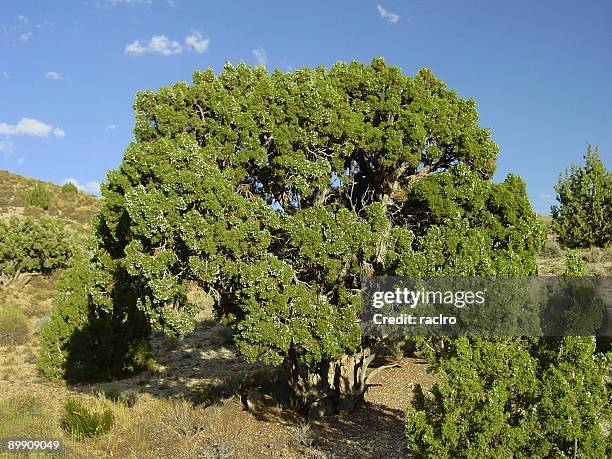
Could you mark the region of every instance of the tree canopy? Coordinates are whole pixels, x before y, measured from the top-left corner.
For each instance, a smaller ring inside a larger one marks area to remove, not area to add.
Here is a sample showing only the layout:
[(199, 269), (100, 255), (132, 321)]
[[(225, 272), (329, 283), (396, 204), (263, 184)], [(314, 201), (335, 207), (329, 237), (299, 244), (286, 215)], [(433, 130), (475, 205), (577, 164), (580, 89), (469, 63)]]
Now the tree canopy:
[[(217, 318), (234, 328), (237, 347), (247, 358), (285, 366), (295, 390), (300, 385), (304, 403), (341, 391), (333, 374), (344, 356), (359, 355), (351, 369), (364, 376), (368, 358), (358, 318), (361, 310), (360, 279), (362, 275), (452, 274), (535, 274), (535, 259), (543, 240), (543, 230), (530, 206), (522, 179), (511, 174), (501, 183), (491, 182), (498, 150), (487, 129), (480, 126), (474, 100), (461, 98), (425, 68), (411, 78), (379, 57), (368, 64), (355, 63), (268, 73), (265, 68), (227, 64), (218, 76), (211, 70), (195, 72), (192, 85), (182, 82), (154, 91), (138, 92), (135, 103), (135, 140), (129, 144), (119, 169), (110, 172), (102, 190), (104, 201), (97, 219), (93, 262), (105, 278), (121, 279), (127, 287), (93, 295), (107, 311), (113, 301), (123, 306), (130, 300), (154, 328), (174, 335), (192, 330), (195, 307), (187, 302), (186, 287), (194, 283), (214, 295)], [(127, 299), (116, 296), (120, 291), (130, 291)]]
[(581, 167), (573, 165), (561, 175), (555, 188), (558, 204), (552, 207), (553, 227), (562, 243), (570, 247), (589, 247), (593, 246), (606, 247), (612, 240), (612, 171), (608, 171), (600, 158), (598, 147), (594, 151), (589, 143), (584, 157), (585, 165)]

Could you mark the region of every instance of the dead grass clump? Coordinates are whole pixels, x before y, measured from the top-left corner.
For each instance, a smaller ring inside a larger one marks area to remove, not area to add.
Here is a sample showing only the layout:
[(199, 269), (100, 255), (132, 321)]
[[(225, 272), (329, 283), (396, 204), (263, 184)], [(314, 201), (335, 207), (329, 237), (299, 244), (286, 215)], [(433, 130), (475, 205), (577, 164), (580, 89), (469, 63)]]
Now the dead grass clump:
[(28, 318), (26, 316), (20, 309), (13, 306), (0, 306), (0, 345), (23, 344), (28, 341), (30, 331), (29, 328)]
[(602, 261), (603, 251), (601, 248), (597, 247), (591, 247), (591, 248), (584, 250), (582, 254), (582, 258), (589, 263), (599, 263)]
[(612, 262), (612, 245), (610, 245), (610, 246), (604, 249), (602, 254), (601, 261), (605, 263)]
[(129, 388), (126, 384), (117, 381), (115, 382), (103, 383), (97, 385), (94, 391), (100, 396), (102, 396), (118, 404), (122, 404), (126, 407), (131, 408), (136, 404), (140, 394), (134, 390)]
[(205, 429), (208, 425), (208, 421), (203, 411), (195, 408), (191, 403), (184, 399), (171, 400), (161, 414), (160, 425), (160, 429), (180, 437), (186, 437), (197, 433)]
[(558, 258), (563, 257), (564, 253), (562, 248), (559, 244), (554, 237), (549, 237), (545, 242), (544, 246), (540, 255), (547, 258)]

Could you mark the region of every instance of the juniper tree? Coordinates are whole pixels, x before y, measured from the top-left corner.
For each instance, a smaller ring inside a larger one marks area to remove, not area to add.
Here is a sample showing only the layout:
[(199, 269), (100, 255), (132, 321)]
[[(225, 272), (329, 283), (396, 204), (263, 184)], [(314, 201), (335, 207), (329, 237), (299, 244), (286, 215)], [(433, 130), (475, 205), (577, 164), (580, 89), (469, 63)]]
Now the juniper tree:
[(364, 399), (366, 366), (373, 359), (359, 325), (361, 275), (456, 274), (521, 274), (535, 272), (535, 257), (543, 241), (543, 230), (531, 208), (521, 179), (510, 175), (501, 183), (491, 182), (499, 149), (486, 129), (480, 126), (474, 100), (461, 98), (425, 68), (410, 78), (378, 57), (369, 64), (339, 62), (330, 69), (321, 67), (269, 73), (262, 67), (227, 64), (218, 76), (211, 70), (195, 72), (192, 85), (182, 82), (158, 90), (138, 92), (135, 105), (135, 134), (118, 169), (110, 172), (102, 190), (104, 201), (96, 224), (97, 262), (129, 283), (132, 300), (154, 329), (175, 335), (191, 332), (196, 311), (186, 299), (186, 285), (195, 283), (214, 296), (216, 317), (233, 328), (238, 349), (249, 359), (284, 367), (297, 405), (304, 408), (326, 400), (336, 409), (348, 410)]
[(552, 207), (553, 227), (561, 242), (570, 247), (588, 247), (592, 246), (605, 247), (612, 241), (612, 171), (608, 171), (600, 158), (598, 147), (593, 151), (590, 143), (584, 156), (585, 164), (582, 168), (572, 165), (568, 171), (561, 175), (555, 188), (558, 204)]

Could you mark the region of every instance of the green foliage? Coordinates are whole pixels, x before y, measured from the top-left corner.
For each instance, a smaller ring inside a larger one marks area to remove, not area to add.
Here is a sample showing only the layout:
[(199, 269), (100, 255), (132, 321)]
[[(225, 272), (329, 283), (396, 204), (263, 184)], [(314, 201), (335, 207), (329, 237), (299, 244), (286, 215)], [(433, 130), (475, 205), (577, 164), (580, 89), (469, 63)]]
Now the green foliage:
[(500, 184), (490, 183), (498, 150), (487, 129), (480, 127), (474, 101), (461, 99), (426, 68), (410, 78), (376, 58), (370, 65), (337, 63), (329, 70), (322, 67), (269, 74), (264, 68), (227, 65), (218, 77), (211, 71), (195, 72), (192, 86), (182, 82), (155, 92), (140, 92), (135, 100), (136, 140), (127, 149), (120, 169), (110, 172), (103, 193), (105, 200), (97, 222), (99, 252), (127, 271), (138, 295), (137, 304), (156, 329), (177, 335), (191, 331), (195, 309), (189, 306), (185, 293), (187, 282), (195, 282), (214, 296), (217, 317), (235, 329), (237, 347), (250, 359), (279, 365), (291, 354), (310, 367), (356, 350), (363, 342), (357, 318), (361, 307), (359, 292), (361, 274), (460, 273), (498, 273), (535, 272), (534, 258), (543, 242), (543, 229), (529, 205), (523, 182), (513, 175)]
[(431, 362), (437, 370), (439, 381), (429, 394), (425, 394), (420, 386), (416, 388), (414, 402), (408, 413), (406, 432), (410, 448), (427, 457), (453, 458), (470, 457), (608, 457), (612, 450), (603, 432), (603, 426), (610, 421), (610, 399), (606, 382), (606, 372), (612, 360), (610, 354), (595, 354), (595, 339), (590, 337), (500, 338), (471, 338), (463, 337), (453, 341), (441, 357), (430, 356)]
[(612, 171), (608, 171), (599, 157), (599, 149), (592, 150), (590, 143), (584, 156), (585, 163), (583, 167), (572, 166), (559, 180), (555, 188), (558, 204), (552, 207), (553, 227), (563, 245), (571, 247), (589, 247), (593, 246), (606, 247), (612, 240)]
[[(50, 379), (67, 379), (71, 381), (82, 381), (107, 379), (150, 367), (152, 359), (148, 341), (149, 327), (142, 315), (135, 307), (134, 302), (129, 303), (129, 294), (125, 289), (131, 287), (118, 277), (114, 279), (87, 259), (78, 258), (71, 267), (62, 273), (57, 285), (57, 290), (50, 319), (41, 327), (40, 338), (40, 348), (37, 365), (43, 375)], [(113, 300), (115, 295), (119, 295), (125, 302), (121, 304)], [(110, 285), (114, 283), (118, 284), (114, 288)], [(111, 292), (110, 296), (105, 292)]]
[(63, 424), (65, 429), (78, 440), (82, 440), (107, 433), (111, 430), (114, 422), (114, 416), (111, 409), (107, 408), (101, 412), (93, 411), (77, 400), (73, 399), (68, 399), (64, 406), (64, 415)]
[(587, 267), (585, 262), (582, 258), (580, 254), (577, 250), (566, 249), (565, 256), (565, 266), (564, 275), (569, 276), (583, 276), (587, 275)]
[(47, 274), (56, 269), (67, 266), (75, 250), (71, 238), (67, 233), (61, 220), (48, 217), (39, 218), (15, 216), (7, 220), (0, 219), (0, 273), (14, 275), (17, 271)]
[(27, 203), (29, 206), (38, 207), (45, 210), (48, 209), (51, 201), (51, 196), (49, 192), (45, 186), (41, 183), (37, 183), (28, 195), (27, 198)]
[[(555, 337), (546, 336), (527, 338), (498, 337), (494, 338), (468, 337), (445, 339), (437, 352), (430, 347), (425, 348), (431, 369), (437, 373), (439, 382), (426, 394), (419, 384), (415, 390), (415, 397), (406, 422), (406, 434), (410, 448), (427, 457), (453, 458), (470, 457), (609, 457), (612, 449), (603, 432), (611, 420), (609, 387), (606, 382), (609, 367), (612, 362), (612, 354), (597, 353), (595, 337), (573, 336)], [(588, 283), (573, 282), (564, 284), (562, 278), (555, 295), (566, 295), (565, 303), (593, 293)], [(570, 327), (566, 330), (570, 335), (572, 325), (587, 330), (588, 324), (576, 323), (577, 318), (601, 324), (601, 311), (596, 307), (591, 314), (573, 314), (571, 310), (560, 320)], [(581, 276), (586, 274), (584, 263), (576, 251), (567, 250), (565, 276)], [(577, 301), (576, 306), (582, 308), (595, 302)]]
[(78, 193), (78, 188), (72, 182), (68, 182), (63, 185), (62, 184), (61, 191), (63, 193), (69, 193), (67, 194), (74, 193)]
[(28, 317), (19, 308), (12, 306), (6, 306), (0, 305), (0, 345), (19, 344), (23, 344), (26, 342), (29, 335)]

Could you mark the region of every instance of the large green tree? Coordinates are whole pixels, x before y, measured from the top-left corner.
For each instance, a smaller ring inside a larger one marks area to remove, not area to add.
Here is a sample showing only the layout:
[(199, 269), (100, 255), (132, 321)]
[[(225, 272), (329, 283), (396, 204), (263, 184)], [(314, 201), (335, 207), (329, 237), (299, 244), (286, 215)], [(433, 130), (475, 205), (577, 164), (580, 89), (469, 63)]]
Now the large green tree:
[(173, 334), (190, 333), (196, 312), (186, 299), (186, 284), (195, 282), (214, 296), (217, 317), (234, 328), (237, 347), (247, 358), (284, 367), (297, 405), (304, 408), (324, 403), (334, 409), (349, 410), (364, 398), (366, 368), (372, 357), (359, 325), (361, 275), (460, 274), (524, 274), (536, 272), (535, 257), (543, 241), (543, 230), (532, 211), (521, 179), (510, 175), (501, 183), (491, 183), (498, 151), (487, 129), (480, 127), (474, 100), (461, 98), (425, 68), (410, 78), (378, 57), (370, 65), (338, 63), (332, 67), (268, 73), (264, 68), (228, 64), (218, 76), (210, 70), (194, 73), (192, 86), (182, 82), (156, 91), (139, 92), (134, 106), (136, 115), (135, 140), (128, 146), (120, 168), (109, 173), (102, 192), (105, 199), (96, 225), (98, 265), (123, 274), (135, 302), (154, 329)]
[(561, 176), (555, 188), (558, 204), (552, 207), (553, 227), (562, 243), (570, 247), (589, 247), (593, 246), (604, 247), (612, 242), (612, 171), (608, 171), (600, 158), (598, 146), (594, 152), (590, 143), (584, 156), (585, 164), (582, 168), (574, 165)]

